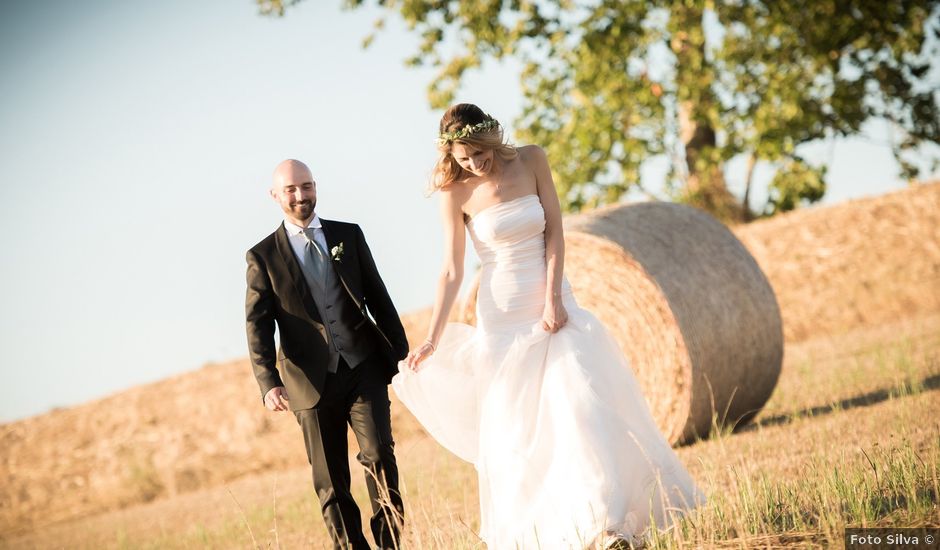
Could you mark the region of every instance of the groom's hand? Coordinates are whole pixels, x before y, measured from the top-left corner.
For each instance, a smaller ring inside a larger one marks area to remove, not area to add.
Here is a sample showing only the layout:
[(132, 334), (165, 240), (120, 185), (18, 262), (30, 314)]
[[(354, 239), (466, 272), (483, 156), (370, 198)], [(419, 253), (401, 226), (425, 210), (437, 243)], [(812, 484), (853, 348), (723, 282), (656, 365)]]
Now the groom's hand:
[(283, 386), (278, 386), (271, 389), (265, 394), (264, 401), (266, 407), (272, 411), (289, 411), (288, 403), (289, 399), (286, 390)]

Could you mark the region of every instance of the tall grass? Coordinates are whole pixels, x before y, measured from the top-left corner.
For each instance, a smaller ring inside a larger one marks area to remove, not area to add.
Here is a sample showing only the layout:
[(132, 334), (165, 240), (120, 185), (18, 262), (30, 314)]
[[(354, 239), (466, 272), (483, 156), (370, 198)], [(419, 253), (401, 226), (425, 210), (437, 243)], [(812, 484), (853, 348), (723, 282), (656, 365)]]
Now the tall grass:
[[(704, 465), (704, 478), (697, 481), (709, 491), (707, 504), (679, 521), (672, 529), (649, 534), (648, 548), (675, 549), (706, 547), (840, 546), (845, 527), (940, 526), (940, 428), (935, 427), (929, 440), (918, 445), (904, 439), (894, 446), (877, 445), (818, 455), (804, 462), (800, 476), (781, 477), (774, 471), (755, 471), (743, 457), (733, 464), (709, 463)], [(329, 545), (313, 505), (302, 514), (278, 514), (267, 505), (246, 512), (259, 540), (253, 541), (243, 522), (231, 521), (215, 532), (197, 531), (171, 541), (165, 539), (152, 547), (190, 547), (321, 548)], [(476, 550), (486, 548), (476, 535), (475, 515), (468, 523), (467, 515), (454, 507), (451, 495), (464, 481), (443, 476), (436, 481), (440, 495), (425, 487), (420, 496), (408, 494), (408, 486), (403, 486), (408, 507), (401, 547), (405, 549)], [(284, 544), (285, 533), (312, 532), (302, 545)], [(274, 524), (275, 530), (263, 528)]]
[[(709, 501), (667, 531), (652, 533), (648, 545), (658, 549), (718, 547), (841, 546), (844, 527), (940, 526), (940, 399), (940, 326), (918, 338), (901, 332), (879, 340), (864, 335), (831, 341), (831, 345), (788, 348), (788, 360), (772, 400), (753, 424), (733, 434), (718, 409), (709, 436), (678, 452)], [(88, 518), (15, 540), (0, 540), (0, 547), (23, 548), (60, 547), (67, 540), (69, 548), (257, 548), (285, 550), (331, 548), (310, 481), (308, 468), (270, 478), (249, 478), (233, 482), (231, 498), (222, 487), (192, 499), (184, 497), (156, 498), (131, 518), (118, 516), (92, 525)], [(475, 470), (438, 446), (411, 425), (396, 447), (405, 507), (402, 549), (481, 550)], [(135, 462), (129, 459), (130, 487), (153, 491), (160, 480), (145, 461)], [(368, 495), (361, 474), (354, 472), (353, 495), (367, 515)], [(213, 509), (200, 520), (189, 521), (191, 511)]]
[(679, 522), (672, 531), (653, 534), (650, 547), (664, 549), (706, 546), (761, 546), (772, 544), (810, 543), (828, 546), (842, 544), (844, 527), (940, 525), (938, 501), (940, 488), (940, 432), (936, 432), (925, 448), (917, 449), (908, 441), (890, 449), (878, 446), (860, 450), (854, 455), (843, 451), (837, 458), (819, 457), (807, 461), (803, 474), (795, 479), (778, 479), (770, 472), (747, 473), (743, 464), (709, 468), (705, 486), (729, 488), (712, 494), (707, 505)]

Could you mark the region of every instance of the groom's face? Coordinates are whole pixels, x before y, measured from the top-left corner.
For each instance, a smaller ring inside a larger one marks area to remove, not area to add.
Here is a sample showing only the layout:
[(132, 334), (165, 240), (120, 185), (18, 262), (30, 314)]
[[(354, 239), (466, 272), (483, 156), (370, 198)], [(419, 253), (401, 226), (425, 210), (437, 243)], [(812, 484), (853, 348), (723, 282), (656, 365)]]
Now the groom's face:
[(316, 184), (308, 170), (294, 170), (279, 175), (272, 190), (272, 194), (287, 216), (297, 221), (308, 221), (313, 215), (317, 200), (316, 189)]

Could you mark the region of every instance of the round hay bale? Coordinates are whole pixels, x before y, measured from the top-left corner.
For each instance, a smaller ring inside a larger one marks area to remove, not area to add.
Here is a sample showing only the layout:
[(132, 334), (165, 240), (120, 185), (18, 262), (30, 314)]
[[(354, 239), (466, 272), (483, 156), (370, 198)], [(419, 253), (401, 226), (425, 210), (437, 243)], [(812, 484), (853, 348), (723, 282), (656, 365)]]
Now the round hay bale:
[[(672, 203), (652, 202), (608, 207), (565, 219), (565, 271), (580, 305), (595, 314), (616, 338), (636, 375), (661, 431), (670, 443), (684, 443), (707, 435), (715, 425), (740, 425), (750, 420), (765, 404), (777, 383), (783, 359), (783, 330), (778, 304), (769, 282), (749, 252), (725, 226), (701, 210)], [(475, 308), (476, 282), (463, 309)]]
[(612, 330), (639, 379), (659, 426), (670, 442), (684, 442), (707, 435), (714, 424), (736, 425), (749, 420), (763, 407), (777, 383), (783, 359), (783, 335), (780, 311), (772, 287), (751, 254), (725, 226), (701, 210), (673, 203), (653, 202), (610, 207), (566, 220), (566, 272), (580, 303), (603, 321)]

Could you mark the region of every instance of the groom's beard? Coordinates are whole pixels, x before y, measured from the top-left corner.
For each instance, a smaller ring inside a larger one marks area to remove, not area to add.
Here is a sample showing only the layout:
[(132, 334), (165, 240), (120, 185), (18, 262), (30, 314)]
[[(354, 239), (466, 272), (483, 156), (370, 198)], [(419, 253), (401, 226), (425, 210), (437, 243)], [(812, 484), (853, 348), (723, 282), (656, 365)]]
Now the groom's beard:
[(304, 200), (305, 201), (300, 201), (291, 205), (291, 211), (298, 219), (305, 220), (311, 217), (314, 211), (316, 205), (316, 201)]

